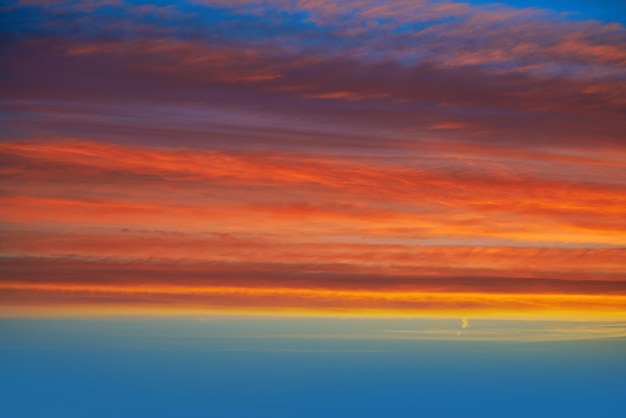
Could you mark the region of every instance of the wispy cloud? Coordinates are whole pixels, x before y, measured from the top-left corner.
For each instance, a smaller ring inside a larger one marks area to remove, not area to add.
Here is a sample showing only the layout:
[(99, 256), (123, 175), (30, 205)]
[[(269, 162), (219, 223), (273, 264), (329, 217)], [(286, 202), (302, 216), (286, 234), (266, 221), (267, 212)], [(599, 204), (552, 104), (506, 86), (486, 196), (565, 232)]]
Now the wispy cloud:
[(177, 309), (270, 310), (433, 312), (437, 315), (466, 308), (476, 312), (545, 315), (623, 315), (626, 237), (626, 144), (626, 31), (621, 23), (578, 18), (546, 9), (440, 1), (196, 1), (167, 6), (139, 1), (27, 1), (14, 2), (4, 10), (2, 62), (3, 129), (0, 133), (0, 226), (5, 239), (0, 244), (3, 298), (11, 302), (8, 314), (43, 305), (89, 311), (90, 303), (105, 311)]

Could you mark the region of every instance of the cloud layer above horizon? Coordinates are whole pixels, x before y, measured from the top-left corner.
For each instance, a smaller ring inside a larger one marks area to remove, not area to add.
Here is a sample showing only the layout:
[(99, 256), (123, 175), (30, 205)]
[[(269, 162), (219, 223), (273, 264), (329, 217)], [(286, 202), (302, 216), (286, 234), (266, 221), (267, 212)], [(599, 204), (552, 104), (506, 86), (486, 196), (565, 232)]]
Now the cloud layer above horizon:
[(586, 1), (513, 1), (500, 3), (405, 0), (310, 0), (149, 2), (113, 0), (25, 0), (5, 3), (2, 8), (0, 171), (0, 316), (19, 316), (204, 312), (267, 312), (465, 316), (524, 318), (626, 319), (626, 34), (619, 5), (600, 7)]

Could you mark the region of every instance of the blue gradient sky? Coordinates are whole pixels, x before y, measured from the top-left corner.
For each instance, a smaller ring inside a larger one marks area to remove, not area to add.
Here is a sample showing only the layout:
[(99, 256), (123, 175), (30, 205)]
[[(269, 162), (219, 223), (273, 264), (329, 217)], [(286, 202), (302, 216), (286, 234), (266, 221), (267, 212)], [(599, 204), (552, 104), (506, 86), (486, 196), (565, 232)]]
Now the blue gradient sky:
[[(340, 331), (416, 326), (415, 321), (345, 320), (293, 319), (214, 319), (206, 321), (190, 320), (92, 321), (70, 320), (43, 321), (21, 320), (1, 322), (0, 390), (3, 398), (0, 414), (7, 417), (172, 417), (357, 417), (620, 417), (626, 383), (625, 338), (614, 339), (526, 343), (518, 342), (443, 341), (318, 338), (315, 334)], [(422, 327), (453, 327), (453, 321), (419, 321)]]

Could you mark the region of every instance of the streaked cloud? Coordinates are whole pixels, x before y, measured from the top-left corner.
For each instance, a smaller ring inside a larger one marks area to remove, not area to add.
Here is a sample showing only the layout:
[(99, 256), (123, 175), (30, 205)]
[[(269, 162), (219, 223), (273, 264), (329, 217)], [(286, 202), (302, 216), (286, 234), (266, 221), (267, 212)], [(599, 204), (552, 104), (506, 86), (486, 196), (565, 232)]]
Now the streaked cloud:
[[(0, 147), (0, 261), (3, 316), (32, 312), (106, 312), (265, 311), (356, 314), (379, 313), (474, 317), (622, 317), (625, 310), (626, 181), (626, 31), (622, 23), (573, 16), (555, 9), (441, 1), (191, 1), (168, 6), (139, 1), (26, 1), (13, 2), (4, 8)], [(457, 338), (475, 331), (464, 318)]]

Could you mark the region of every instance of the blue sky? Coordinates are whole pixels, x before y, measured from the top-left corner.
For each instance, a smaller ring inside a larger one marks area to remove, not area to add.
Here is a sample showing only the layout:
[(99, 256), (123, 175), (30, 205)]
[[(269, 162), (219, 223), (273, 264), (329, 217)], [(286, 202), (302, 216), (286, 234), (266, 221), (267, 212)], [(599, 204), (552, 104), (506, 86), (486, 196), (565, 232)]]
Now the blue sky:
[[(290, 338), (290, 329), (326, 331), (338, 327), (333, 321), (308, 319), (232, 319), (225, 322), (178, 320), (82, 321), (78, 320), (36, 321), (30, 320), (2, 321), (0, 388), (4, 396), (0, 411), (3, 415), (17, 418), (38, 416), (81, 417), (181, 416), (192, 417), (318, 417), (325, 416), (402, 417), (406, 416), (451, 417), (580, 417), (617, 416), (621, 413), (626, 372), (623, 354), (626, 344), (624, 339), (521, 343), (501, 342), (376, 340), (372, 339)], [(272, 338), (267, 330), (282, 330), (283, 338)]]

